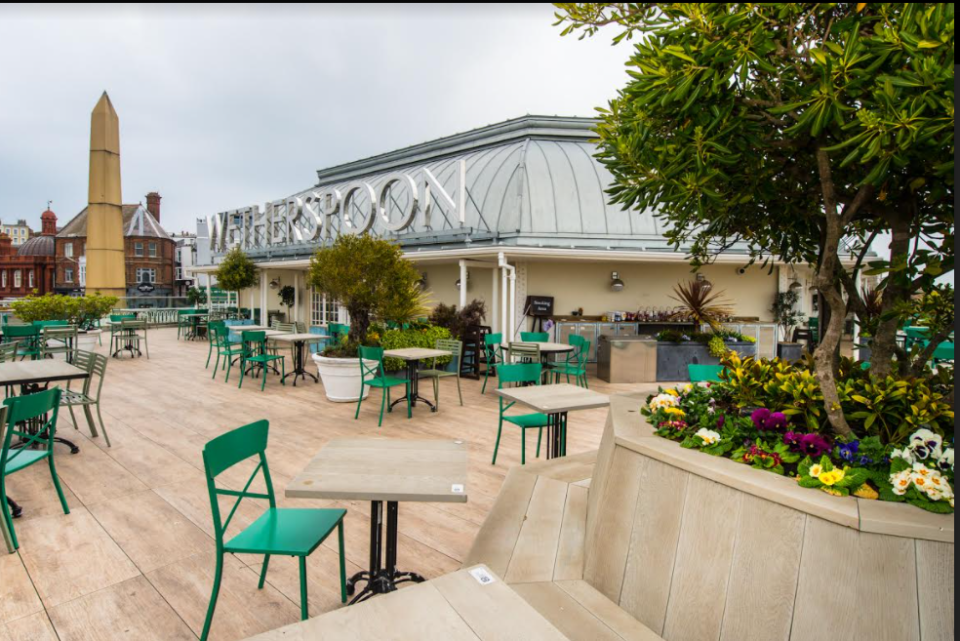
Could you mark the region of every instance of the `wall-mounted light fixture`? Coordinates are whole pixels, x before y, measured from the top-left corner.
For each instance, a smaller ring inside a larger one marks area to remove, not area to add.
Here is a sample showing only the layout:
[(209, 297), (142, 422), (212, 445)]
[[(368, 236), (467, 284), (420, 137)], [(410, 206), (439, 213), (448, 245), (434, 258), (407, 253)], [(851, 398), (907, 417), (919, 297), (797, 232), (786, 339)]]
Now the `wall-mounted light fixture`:
[(272, 289), (277, 289), (279, 288), (281, 283), (279, 278), (275, 278), (270, 281), (269, 286)]
[(611, 279), (610, 288), (614, 291), (620, 291), (625, 287), (624, 281), (620, 279), (618, 271), (613, 271), (611, 275)]
[(428, 279), (427, 281), (427, 273), (422, 271), (420, 279), (418, 280), (418, 284), (422, 290), (427, 288)]
[[(458, 278), (455, 283), (455, 286), (458, 291), (461, 289), (461, 279)], [(468, 273), (467, 280), (467, 290), (469, 290), (470, 282), (470, 278)]]
[(702, 284), (701, 287), (703, 291), (708, 291), (712, 289), (712, 283), (708, 280), (703, 273), (698, 272), (696, 275), (696, 281)]

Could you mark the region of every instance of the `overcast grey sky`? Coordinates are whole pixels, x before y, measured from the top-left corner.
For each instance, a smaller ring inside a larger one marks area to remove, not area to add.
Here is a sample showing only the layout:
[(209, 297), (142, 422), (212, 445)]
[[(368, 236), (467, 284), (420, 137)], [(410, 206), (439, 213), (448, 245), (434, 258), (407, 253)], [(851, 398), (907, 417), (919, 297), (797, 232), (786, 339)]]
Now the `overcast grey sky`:
[(611, 47), (609, 38), (561, 38), (549, 4), (472, 6), (340, 5), (338, 9), (267, 6), (224, 7), (134, 6), (104, 8), (0, 6), (0, 221), (25, 218), (36, 228), (48, 198), (62, 225), (87, 204), (90, 111), (106, 89), (120, 117), (123, 202), (140, 202), (149, 190), (162, 194), (162, 222), (169, 231), (194, 230), (196, 216), (283, 197), (314, 184), (315, 170), (530, 113), (589, 116), (624, 84), (629, 46)]

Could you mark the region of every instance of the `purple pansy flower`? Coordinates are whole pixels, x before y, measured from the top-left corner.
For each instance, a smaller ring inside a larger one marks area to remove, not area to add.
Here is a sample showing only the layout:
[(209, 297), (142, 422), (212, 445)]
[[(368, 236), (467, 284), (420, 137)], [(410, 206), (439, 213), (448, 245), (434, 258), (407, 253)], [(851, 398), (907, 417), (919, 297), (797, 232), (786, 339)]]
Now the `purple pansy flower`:
[(721, 414), (717, 419), (717, 428), (719, 429), (723, 427), (725, 423), (725, 415)]
[(789, 446), (790, 450), (796, 452), (800, 452), (800, 445), (802, 434), (788, 430), (783, 437), (783, 443)]
[(821, 435), (813, 433), (809, 433), (801, 436), (800, 441), (800, 447), (803, 452), (813, 457), (818, 457), (828, 452), (832, 449), (828, 441)]
[(757, 429), (763, 431), (780, 430), (785, 428), (787, 424), (786, 416), (781, 412), (771, 412), (766, 408), (757, 408), (751, 415), (751, 419)]

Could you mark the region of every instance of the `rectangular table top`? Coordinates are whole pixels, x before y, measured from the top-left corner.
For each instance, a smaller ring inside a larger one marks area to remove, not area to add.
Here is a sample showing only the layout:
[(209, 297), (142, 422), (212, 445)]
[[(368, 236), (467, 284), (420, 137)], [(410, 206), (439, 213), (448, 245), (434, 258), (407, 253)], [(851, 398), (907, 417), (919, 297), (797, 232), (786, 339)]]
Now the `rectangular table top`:
[(0, 363), (0, 385), (16, 385), (60, 381), (81, 379), (89, 377), (87, 371), (70, 364), (62, 360), (54, 359), (44, 359), (42, 360), (18, 361), (11, 361)]
[(568, 344), (562, 343), (535, 341), (515, 341), (509, 344), (512, 345), (537, 345), (542, 353), (555, 353), (570, 352), (574, 350), (574, 346)]
[(384, 357), (396, 358), (409, 361), (443, 357), (452, 355), (449, 351), (431, 348), (422, 348), (413, 347), (409, 348), (405, 348), (386, 350), (384, 353)]
[(419, 641), (498, 641), (502, 640), (561, 641), (569, 639), (501, 579), (482, 564), (452, 573), (313, 618), (252, 637), (256, 641), (321, 641), (349, 639), (355, 641), (382, 641), (386, 639), (415, 639)]
[(316, 340), (323, 340), (328, 339), (331, 337), (316, 334), (306, 333), (283, 333), (281, 332), (271, 337), (274, 341), (293, 342), (298, 342)]
[(494, 390), (494, 393), (507, 399), (516, 401), (539, 412), (547, 414), (606, 407), (610, 404), (609, 396), (571, 384), (535, 385)]
[(271, 326), (257, 325), (232, 325), (227, 327), (231, 331), (255, 331), (272, 330)]
[(396, 440), (367, 438), (363, 439), (333, 439), (325, 445), (305, 468), (286, 488), (286, 497), (386, 501), (467, 502), (467, 443), (460, 440)]

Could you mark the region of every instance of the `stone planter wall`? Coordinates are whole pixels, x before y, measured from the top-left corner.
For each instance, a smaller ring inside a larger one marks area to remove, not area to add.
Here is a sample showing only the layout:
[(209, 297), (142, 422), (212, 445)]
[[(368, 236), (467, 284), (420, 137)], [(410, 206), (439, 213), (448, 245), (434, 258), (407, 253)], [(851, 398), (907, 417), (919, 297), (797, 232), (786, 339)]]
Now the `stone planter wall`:
[(640, 395), (614, 397), (589, 490), (583, 578), (628, 613), (668, 641), (715, 639), (812, 640), (882, 639), (945, 640), (954, 638), (954, 516), (930, 514), (910, 505), (836, 497), (800, 487), (791, 479), (681, 447), (657, 436), (639, 413)]
[[(719, 359), (710, 354), (707, 345), (694, 342), (684, 342), (680, 343), (657, 341), (657, 382), (666, 382), (689, 381), (688, 364), (719, 365)], [(756, 354), (757, 344), (748, 342), (727, 342), (727, 347), (742, 356), (751, 356)]]

